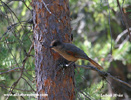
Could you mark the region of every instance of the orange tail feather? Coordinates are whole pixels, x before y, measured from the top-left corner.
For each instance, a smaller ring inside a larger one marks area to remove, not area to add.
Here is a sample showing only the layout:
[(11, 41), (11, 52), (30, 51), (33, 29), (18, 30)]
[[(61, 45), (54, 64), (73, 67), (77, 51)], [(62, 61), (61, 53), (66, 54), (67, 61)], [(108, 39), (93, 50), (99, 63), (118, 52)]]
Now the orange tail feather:
[(91, 63), (100, 70), (101, 69), (102, 69), (104, 68), (100, 66), (100, 65), (90, 58), (87, 59), (91, 62), (89, 63)]

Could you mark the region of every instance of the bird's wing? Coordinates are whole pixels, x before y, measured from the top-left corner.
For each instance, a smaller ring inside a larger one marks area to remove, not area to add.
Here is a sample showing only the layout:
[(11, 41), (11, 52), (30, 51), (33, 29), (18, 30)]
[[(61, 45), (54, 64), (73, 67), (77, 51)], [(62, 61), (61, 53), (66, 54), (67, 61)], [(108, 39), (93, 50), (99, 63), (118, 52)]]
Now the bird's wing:
[(66, 52), (68, 55), (75, 56), (76, 58), (77, 54), (76, 53), (69, 50), (68, 50)]
[(81, 58), (82, 60), (82, 58), (86, 59), (87, 57), (87, 55), (83, 52), (85, 51), (83, 51), (74, 45), (72, 44), (66, 44), (66, 53), (73, 56), (77, 58)]

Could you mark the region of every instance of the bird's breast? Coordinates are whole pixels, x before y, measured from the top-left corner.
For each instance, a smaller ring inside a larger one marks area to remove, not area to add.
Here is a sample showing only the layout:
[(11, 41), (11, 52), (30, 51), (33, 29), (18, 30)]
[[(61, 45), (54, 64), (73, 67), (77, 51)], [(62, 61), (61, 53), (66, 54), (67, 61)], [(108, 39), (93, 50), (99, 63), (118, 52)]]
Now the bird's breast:
[(57, 52), (63, 57), (67, 60), (70, 61), (75, 61), (79, 59), (74, 56), (67, 53), (66, 51), (62, 50), (54, 50)]
[(71, 61), (76, 61), (78, 58), (75, 57), (66, 53), (61, 53), (61, 54), (66, 60)]

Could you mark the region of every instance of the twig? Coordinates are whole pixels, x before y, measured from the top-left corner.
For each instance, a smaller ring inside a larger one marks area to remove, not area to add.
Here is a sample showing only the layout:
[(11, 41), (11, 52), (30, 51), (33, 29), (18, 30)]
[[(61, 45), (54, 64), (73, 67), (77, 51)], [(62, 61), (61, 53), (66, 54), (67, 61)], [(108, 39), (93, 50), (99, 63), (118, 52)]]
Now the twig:
[(47, 6), (47, 4), (42, 0), (43, 3), (47, 11), (55, 17), (58, 21), (59, 22), (61, 22), (61, 20), (52, 13)]
[(18, 69), (21, 69), (23, 67), (15, 67), (17, 68), (10, 69), (4, 72), (0, 72), (0, 75), (5, 74), (11, 72), (13, 72)]
[(34, 92), (36, 92), (27, 80), (23, 77), (20, 77), (24, 80), (25, 80), (30, 87)]
[(106, 73), (109, 75), (107, 76), (115, 80), (116, 81), (117, 81), (131, 88), (131, 85), (126, 82), (119, 79), (113, 76), (109, 73)]
[(6, 3), (1, 0), (0, 0), (1, 2), (2, 3), (12, 12), (18, 21), (23, 29), (24, 29), (22, 25), (21, 24), (21, 22), (17, 16), (13, 11)]
[(26, 5), (25, 0), (22, 0), (22, 1), (24, 4), (30, 11), (31, 13), (31, 9)]
[[(5, 33), (3, 33), (3, 34), (0, 38), (0, 40), (6, 35), (9, 30), (11, 30), (11, 29), (19, 24), (21, 24), (19, 23), (15, 23), (7, 27), (7, 29)], [(33, 23), (32, 19), (30, 19), (26, 21), (21, 21), (21, 23), (28, 23), (31, 24)]]
[(127, 36), (125, 40), (123, 40), (121, 44), (119, 46), (119, 50), (122, 48), (125, 43), (129, 40), (129, 36)]
[(10, 0), (5, 3), (7, 4), (13, 1), (23, 1), (21, 0)]
[[(28, 90), (16, 88), (13, 89), (26, 92), (34, 92), (32, 90)], [(0, 85), (1, 88), (5, 88), (7, 91), (7, 88), (11, 88), (3, 85)]]
[[(22, 28), (23, 29), (25, 28), (23, 27), (21, 22), (18, 18), (17, 16), (13, 11), (6, 3), (1, 0), (0, 0), (2, 4), (3, 4), (11, 11), (18, 21), (19, 23)], [(15, 36), (19, 41), (21, 43), (21, 47), (22, 46), (25, 53), (27, 56), (27, 53), (25, 47), (24, 48), (23, 43), (15, 34)], [(5, 35), (7, 34), (8, 30), (7, 28), (7, 30), (2, 36), (0, 39)], [(16, 23), (12, 25), (17, 25), (18, 23)], [(13, 17), (12, 18), (14, 21)], [(11, 15), (12, 15), (12, 14), (11, 13)], [(23, 22), (23, 21), (22, 20), (22, 22)], [(10, 30), (10, 27), (9, 28)]]
[(50, 14), (52, 14), (52, 13), (48, 8), (46, 3), (42, 0), (43, 3), (45, 7)]
[[(22, 28), (23, 29), (25, 28), (23, 27), (21, 22), (18, 18), (17, 16), (13, 11), (6, 3), (1, 0), (0, 0), (2, 4), (3, 4), (11, 11), (18, 21), (20, 25)], [(24, 51), (27, 56), (27, 53), (25, 47), (24, 48), (23, 43), (15, 34), (15, 36), (19, 41), (22, 45)], [(2, 35), (3, 38), (3, 35), (4, 35), (9, 31), (7, 31)], [(13, 17), (12, 16), (12, 18), (13, 18)]]
[(18, 24), (19, 23), (14, 23), (16, 24), (13, 24), (9, 26), (8, 26), (6, 31), (0, 38), (0, 40), (6, 35), (8, 31), (14, 27), (14, 26)]
[[(78, 91), (82, 94), (87, 98), (89, 99), (87, 100), (92, 100), (91, 96), (88, 94), (87, 93), (85, 94), (77, 88), (76, 87), (77, 91)], [(87, 95), (88, 95), (88, 96), (87, 97)], [(93, 98), (93, 100), (94, 100), (94, 99)]]
[(109, 13), (108, 20), (110, 31), (111, 43), (111, 48), (110, 52), (112, 56), (112, 33), (110, 21), (110, 10), (109, 1), (108, 3), (108, 7)]
[[(12, 93), (14, 88), (15, 88), (17, 84), (22, 77), (24, 69), (25, 64), (29, 56), (27, 55), (31, 55), (30, 54), (34, 46), (33, 43), (30, 47), (30, 48), (27, 54), (22, 63), (21, 73), (19, 78), (18, 78), (16, 82), (14, 82), (10, 88), (10, 91), (8, 92)], [(8, 100), (9, 96), (5, 99)]]
[(98, 72), (100, 76), (104, 79), (107, 79), (105, 78), (109, 77), (115, 80), (116, 81), (117, 81), (131, 88), (131, 85), (128, 83), (117, 78), (111, 75), (110, 73), (106, 72), (100, 70), (95, 67), (91, 66), (77, 65), (76, 66), (76, 67), (88, 69), (90, 69)]
[(131, 40), (131, 36), (128, 23), (126, 18), (120, 6), (119, 0), (117, 0), (117, 3), (121, 13), (125, 24), (128, 31), (128, 34), (130, 38), (130, 42)]
[[(125, 30), (118, 35), (115, 41), (115, 43), (119, 43), (118, 42), (122, 36), (126, 34), (128, 31), (127, 29)], [(131, 27), (129, 29), (131, 32)]]

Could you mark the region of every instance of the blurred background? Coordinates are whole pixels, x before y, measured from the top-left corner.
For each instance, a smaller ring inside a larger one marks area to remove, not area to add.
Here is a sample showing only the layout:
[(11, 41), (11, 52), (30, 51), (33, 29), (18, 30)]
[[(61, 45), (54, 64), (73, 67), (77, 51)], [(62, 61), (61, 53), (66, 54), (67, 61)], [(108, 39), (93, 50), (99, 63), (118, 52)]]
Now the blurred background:
[[(101, 65), (102, 65), (105, 71), (110, 73), (114, 76), (130, 84), (131, 84), (131, 45), (126, 24), (128, 25), (131, 33), (131, 0), (119, 0), (120, 5), (122, 12), (120, 11), (117, 0), (70, 0), (70, 9), (71, 23), (73, 38), (73, 43), (80, 48), (90, 57), (96, 61)], [(2, 94), (8, 94), (11, 89), (10, 87), (18, 80), (21, 73), (21, 67), (24, 61), (25, 57), (29, 56), (25, 63), (25, 67), (23, 75), (14, 89), (14, 93), (21, 93), (26, 94), (35, 93), (35, 76), (34, 51), (32, 47), (33, 39), (32, 20), (32, 13), (31, 0), (0, 0), (0, 99), (3, 100), (6, 98)], [(111, 79), (104, 80), (99, 76), (97, 72), (80, 68), (77, 68), (75, 76), (76, 90), (76, 100), (89, 100), (85, 97), (88, 96), (94, 100), (131, 100), (131, 88), (130, 88)], [(88, 65), (90, 62), (80, 60), (75, 63), (81, 65)], [(12, 96), (7, 99), (10, 100), (24, 100), (20, 97), (14, 97)], [(35, 100), (35, 97), (23, 97), (27, 100)], [(125, 24), (124, 18), (128, 21)], [(27, 56), (29, 50), (31, 51)], [(123, 11), (124, 17), (122, 16)]]

